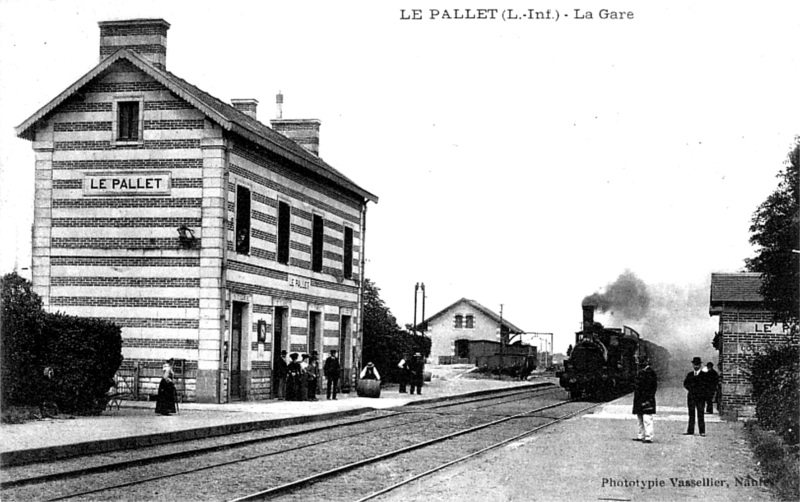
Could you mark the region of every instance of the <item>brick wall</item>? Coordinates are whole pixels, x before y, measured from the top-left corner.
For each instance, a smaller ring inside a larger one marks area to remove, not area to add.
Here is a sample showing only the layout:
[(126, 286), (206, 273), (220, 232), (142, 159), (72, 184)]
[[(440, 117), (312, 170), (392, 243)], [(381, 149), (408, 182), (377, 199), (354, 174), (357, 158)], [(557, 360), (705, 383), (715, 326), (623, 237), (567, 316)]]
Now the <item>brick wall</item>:
[(755, 416), (755, 404), (752, 398), (752, 388), (749, 381), (749, 370), (750, 362), (754, 354), (764, 351), (767, 347), (788, 344), (798, 345), (797, 334), (792, 335), (790, 326), (772, 323), (772, 313), (757, 307), (726, 307), (720, 316), (719, 331), (722, 343), (719, 358), (719, 366), (722, 391), (721, 400), (722, 412), (732, 418), (743, 419)]
[[(124, 360), (159, 362), (172, 357), (191, 361), (196, 372), (198, 353), (200, 262), (199, 249), (202, 245), (201, 141), (206, 121), (204, 115), (127, 62), (119, 61), (56, 109), (37, 136), (33, 146), (49, 145), (37, 165), (34, 259), (35, 290), (42, 292), (48, 310), (106, 319), (122, 327)], [(167, 195), (93, 195), (84, 191), (85, 176), (110, 173), (135, 175), (148, 172), (168, 173), (172, 182)], [(124, 144), (115, 141), (114, 99), (139, 99), (142, 104), (142, 134), (138, 143)], [(182, 224), (195, 230), (197, 249), (182, 248), (176, 228)], [(142, 376), (141, 384), (147, 392), (156, 392), (160, 375)], [(186, 394), (190, 400), (194, 397), (194, 374)]]

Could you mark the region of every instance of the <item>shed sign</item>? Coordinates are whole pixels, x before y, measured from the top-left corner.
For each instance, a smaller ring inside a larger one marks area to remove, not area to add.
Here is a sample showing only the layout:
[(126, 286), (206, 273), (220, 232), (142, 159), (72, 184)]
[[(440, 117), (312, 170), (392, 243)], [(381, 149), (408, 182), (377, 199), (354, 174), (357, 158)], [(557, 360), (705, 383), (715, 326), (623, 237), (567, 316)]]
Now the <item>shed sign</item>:
[(171, 187), (171, 172), (129, 173), (93, 173), (85, 175), (83, 189), (85, 196), (122, 195), (169, 195)]

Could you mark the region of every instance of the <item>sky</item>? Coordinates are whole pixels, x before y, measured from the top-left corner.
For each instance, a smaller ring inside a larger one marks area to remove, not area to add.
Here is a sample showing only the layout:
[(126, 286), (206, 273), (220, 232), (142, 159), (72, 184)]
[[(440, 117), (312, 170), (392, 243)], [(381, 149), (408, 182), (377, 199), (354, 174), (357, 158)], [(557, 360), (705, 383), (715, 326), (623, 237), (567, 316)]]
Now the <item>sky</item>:
[[(581, 324), (583, 299), (636, 284), (632, 294), (647, 296), (647, 308), (632, 315), (619, 304), (597, 314), (597, 320), (612, 328), (625, 324), (676, 353), (715, 357), (710, 344), (719, 320), (708, 316), (709, 283), (712, 272), (739, 272), (755, 251), (748, 241), (750, 220), (757, 206), (777, 187), (777, 176), (800, 130), (798, 92), (800, 2), (772, 2), (770, 9), (743, 2), (663, 0), (614, 2), (605, 7), (632, 13), (633, 19), (602, 19), (593, 2), (558, 0), (535, 5), (514, 0), (498, 8), (495, 19), (463, 19), (487, 4), (437, 1), (150, 1), (0, 0), (0, 274), (30, 267), (30, 231), (33, 215), (34, 158), (30, 142), (15, 137), (14, 128), (98, 64), (99, 21), (135, 18), (162, 18), (169, 22), (167, 69), (221, 100), (257, 98), (262, 123), (275, 117), (275, 94), (284, 93), (283, 117), (321, 119), (320, 157), (381, 199), (367, 206), (366, 272), (401, 325), (413, 322), (415, 283), (425, 283), (427, 318), (464, 296), (485, 305), (528, 332), (552, 333), (555, 352), (564, 352)], [(559, 20), (525, 19), (529, 8), (547, 11)]]

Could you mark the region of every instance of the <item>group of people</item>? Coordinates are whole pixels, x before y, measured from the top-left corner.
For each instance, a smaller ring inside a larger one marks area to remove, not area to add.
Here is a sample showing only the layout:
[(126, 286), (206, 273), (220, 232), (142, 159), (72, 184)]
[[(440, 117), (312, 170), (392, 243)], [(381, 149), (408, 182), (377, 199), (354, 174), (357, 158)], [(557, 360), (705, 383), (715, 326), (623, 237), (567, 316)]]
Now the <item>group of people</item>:
[[(288, 401), (318, 401), (317, 395), (319, 391), (321, 373), (318, 352), (313, 350), (310, 354), (305, 353), (301, 355), (295, 352), (289, 354), (289, 361), (287, 361), (287, 353), (284, 349), (273, 365), (274, 385), (274, 393), (280, 399)], [(322, 373), (327, 381), (327, 399), (337, 399), (338, 383), (341, 368), (336, 349), (331, 351), (329, 357), (325, 359), (322, 369)]]
[[(713, 413), (713, 402), (716, 394), (719, 381), (719, 375), (714, 369), (714, 364), (709, 362), (703, 367), (701, 357), (693, 357), (692, 362), (693, 370), (687, 374), (683, 384), (687, 392), (687, 404), (689, 415), (688, 427), (684, 435), (693, 435), (696, 422), (701, 436), (706, 437), (704, 413)], [(636, 374), (633, 407), (633, 413), (637, 415), (638, 425), (637, 437), (633, 440), (652, 444), (654, 433), (653, 417), (656, 413), (656, 394), (658, 383), (658, 378), (647, 357), (641, 357), (640, 362), (640, 371)]]
[(398, 367), (401, 371), (400, 378), (399, 393), (406, 393), (407, 385), (409, 388), (409, 393), (414, 394), (416, 389), (416, 394), (420, 395), (423, 386), (425, 361), (420, 352), (416, 352), (413, 356), (408, 359), (404, 358), (398, 363)]

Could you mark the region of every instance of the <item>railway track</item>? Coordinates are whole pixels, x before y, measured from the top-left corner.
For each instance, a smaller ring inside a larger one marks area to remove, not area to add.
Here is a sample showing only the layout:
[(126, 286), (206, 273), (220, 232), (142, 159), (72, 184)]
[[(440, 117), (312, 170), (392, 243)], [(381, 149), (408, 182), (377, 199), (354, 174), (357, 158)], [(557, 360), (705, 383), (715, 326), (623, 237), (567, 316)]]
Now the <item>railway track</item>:
[[(4, 498), (23, 500), (56, 500), (90, 498), (107, 499), (106, 494), (127, 488), (166, 481), (171, 478), (193, 475), (238, 464), (278, 457), (288, 451), (314, 450), (345, 441), (357, 441), (365, 436), (379, 434), (383, 431), (409, 429), (426, 422), (440, 421), (443, 416), (458, 416), (468, 410), (482, 410), (558, 392), (557, 388), (543, 387), (534, 389), (501, 391), (488, 396), (463, 398), (439, 404), (410, 406), (385, 412), (375, 412), (371, 416), (277, 434), (250, 434), (247, 439), (228, 438), (222, 442), (218, 437), (209, 445), (176, 450), (175, 445), (160, 448), (174, 450), (158, 454), (159, 448), (147, 448), (134, 458), (119, 460), (113, 455), (102, 455), (86, 458), (98, 464), (76, 469), (48, 469), (52, 472), (36, 475), (20, 475), (18, 470), (17, 478), (9, 479), (9, 471), (3, 472), (5, 480), (0, 485)], [(274, 448), (246, 455), (240, 453), (270, 445), (282, 444), (283, 448)], [(173, 468), (192, 463), (190, 468)], [(90, 489), (85, 486), (96, 486)]]

